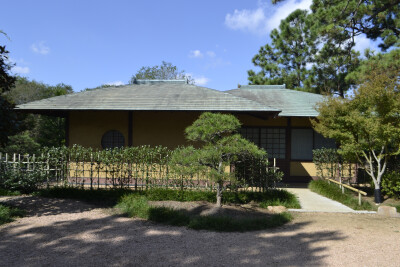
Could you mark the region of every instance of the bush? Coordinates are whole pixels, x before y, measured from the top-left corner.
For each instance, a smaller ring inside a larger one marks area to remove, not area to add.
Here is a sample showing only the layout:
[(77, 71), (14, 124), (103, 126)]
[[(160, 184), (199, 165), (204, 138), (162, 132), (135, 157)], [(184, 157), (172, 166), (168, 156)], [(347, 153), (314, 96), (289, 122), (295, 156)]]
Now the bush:
[(313, 161), (316, 166), (317, 170), (317, 175), (322, 178), (327, 177), (335, 177), (337, 172), (340, 160), (340, 157), (337, 151), (337, 149), (333, 149), (324, 148), (320, 149), (314, 149), (313, 152)]
[(20, 195), (20, 192), (16, 191), (13, 191), (2, 188), (0, 188), (0, 196), (15, 196)]
[(10, 169), (3, 170), (0, 179), (0, 186), (1, 188), (13, 191), (19, 191), (22, 193), (31, 193), (38, 190), (39, 186), (45, 181), (46, 177), (45, 173), (41, 171), (36, 171), (34, 170), (28, 171), (21, 169), (16, 169), (8, 168)]
[(396, 171), (392, 171), (384, 174), (381, 184), (382, 193), (388, 196), (389, 197), (399, 198), (400, 196), (400, 173)]

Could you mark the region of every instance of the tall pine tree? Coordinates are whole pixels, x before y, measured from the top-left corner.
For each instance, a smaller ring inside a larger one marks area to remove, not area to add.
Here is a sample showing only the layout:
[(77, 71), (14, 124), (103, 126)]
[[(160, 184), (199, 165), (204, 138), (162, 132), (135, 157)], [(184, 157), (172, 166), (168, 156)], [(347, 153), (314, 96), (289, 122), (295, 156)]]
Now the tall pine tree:
[(303, 88), (307, 90), (311, 88), (310, 73), (308, 66), (317, 50), (316, 47), (316, 36), (315, 32), (311, 30), (312, 23), (308, 18), (307, 11), (298, 9), (289, 15), (286, 19), (282, 20), (279, 26), (279, 30), (275, 29), (270, 33), (271, 41), (271, 45), (268, 44), (260, 48), (259, 54), (255, 55), (252, 61), (254, 65), (260, 67), (261, 71), (257, 73), (252, 70), (248, 70), (250, 84), (285, 84), (289, 88)]

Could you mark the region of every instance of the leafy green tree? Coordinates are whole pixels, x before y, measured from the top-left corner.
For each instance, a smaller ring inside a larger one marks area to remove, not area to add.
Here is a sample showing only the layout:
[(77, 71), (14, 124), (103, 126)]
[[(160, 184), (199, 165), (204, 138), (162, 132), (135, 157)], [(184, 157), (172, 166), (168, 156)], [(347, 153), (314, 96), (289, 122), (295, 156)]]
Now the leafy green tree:
[(399, 43), (400, 29), (400, 2), (396, 0), (313, 0), (313, 4), (311, 5), (314, 21), (319, 24), (321, 33), (326, 35), (331, 40), (337, 39), (337, 35), (341, 34), (351, 46), (354, 46), (356, 36), (364, 34), (369, 38), (373, 40), (382, 39), (380, 46), (383, 51)]
[(202, 166), (209, 168), (209, 174), (217, 185), (217, 206), (221, 206), (222, 193), (225, 189), (224, 184), (227, 180), (234, 179), (230, 173), (225, 172), (225, 168), (239, 156), (244, 155), (264, 156), (266, 152), (260, 149), (254, 144), (243, 138), (237, 132), (241, 125), (237, 118), (229, 114), (222, 114), (205, 112), (190, 126), (185, 129), (186, 137), (188, 140), (202, 144), (201, 148), (195, 152), (192, 148), (183, 152), (192, 155), (197, 152), (198, 163)]
[[(309, 74), (309, 82), (312, 88), (304, 88), (308, 91), (318, 93), (335, 94), (344, 97), (346, 91), (350, 88), (356, 86), (359, 82), (351, 78), (352, 74), (347, 78), (348, 75), (356, 70), (360, 62), (359, 54), (353, 50), (356, 43), (356, 36), (363, 35), (373, 40), (383, 40), (379, 45), (384, 52), (391, 47), (400, 45), (399, 37), (400, 31), (400, 2), (395, 0), (314, 0), (311, 6), (312, 13), (308, 15), (308, 20), (312, 22), (312, 26), (308, 30), (318, 37), (316, 42), (319, 48), (312, 61), (312, 68)], [(272, 75), (275, 79), (271, 83), (285, 83), (290, 85), (285, 78), (286, 73), (280, 74), (272, 64), (273, 58), (267, 58)], [(263, 83), (262, 77), (267, 75), (255, 75), (249, 71), (249, 76), (253, 78), (255, 83)], [(274, 4), (285, 0), (272, 0)]]
[[(315, 15), (313, 21), (321, 26), (321, 33), (331, 35), (335, 35), (339, 32), (344, 34), (350, 42), (354, 44), (354, 38), (360, 34), (364, 34), (369, 38), (373, 40), (382, 39), (380, 46), (383, 51), (399, 43), (400, 31), (400, 2), (397, 0), (313, 0), (311, 7), (312, 13)], [(273, 5), (286, 0), (272, 0)]]
[(6, 153), (15, 153), (17, 152), (21, 154), (33, 154), (37, 153), (40, 148), (40, 145), (30, 136), (30, 132), (28, 131), (24, 131), (9, 137), (9, 145), (2, 150)]
[(190, 76), (186, 74), (184, 70), (180, 71), (179, 71), (177, 67), (168, 62), (162, 61), (162, 65), (149, 66), (145, 66), (138, 70), (136, 74), (131, 77), (130, 84), (134, 84), (135, 80), (142, 79), (154, 79), (165, 80), (184, 79), (188, 79), (188, 80), (190, 84), (194, 84), (194, 79)]
[[(18, 126), (14, 133), (12, 140), (19, 140), (22, 138), (27, 141), (29, 136), (32, 140), (32, 142), (39, 144), (40, 146), (57, 147), (65, 144), (65, 120), (62, 118), (42, 115), (26, 114), (15, 114), (11, 111), (18, 119), (13, 123)], [(24, 77), (17, 77), (14, 87), (4, 94), (8, 101), (14, 104), (22, 104), (33, 101), (56, 96), (68, 94), (73, 92), (72, 87), (61, 83), (54, 86), (49, 85), (35, 81), (31, 81)], [(19, 150), (15, 150), (12, 152), (25, 153), (32, 153), (32, 147), (36, 147), (29, 144), (29, 142), (16, 142), (20, 145), (18, 147), (11, 143), (2, 150), (10, 151), (11, 148)]]
[[(380, 188), (382, 177), (386, 169), (389, 158), (400, 153), (400, 118), (399, 120), (400, 109), (399, 74), (398, 69), (393, 73), (389, 73), (385, 70), (376, 68), (366, 73), (360, 86), (355, 90), (354, 95), (351, 99), (337, 98), (332, 97), (324, 102), (320, 103), (318, 107), (319, 115), (313, 123), (315, 130), (326, 137), (336, 139), (340, 144), (340, 153), (349, 158), (356, 158), (361, 164), (365, 164), (366, 171), (373, 180), (375, 187), (375, 200), (378, 204), (381, 201)], [(371, 69), (375, 66), (371, 65)]]
[(366, 60), (362, 61), (358, 68), (351, 72), (346, 78), (348, 80), (352, 83), (356, 84), (360, 81), (365, 80), (368, 75), (372, 72), (378, 69), (382, 72), (384, 72), (392, 78), (398, 77), (400, 74), (400, 49), (394, 49), (386, 53), (379, 53), (375, 55), (369, 51), (365, 52)]
[(104, 84), (102, 84), (102, 85), (92, 88), (86, 88), (82, 91), (89, 91), (99, 89), (113, 87), (116, 85)]
[(51, 97), (63, 95), (68, 94), (74, 92), (71, 86), (60, 83), (54, 86), (32, 80), (32, 81), (25, 77), (18, 77), (17, 75), (15, 85), (6, 95), (8, 99), (12, 102), (17, 105), (21, 104)]
[(308, 18), (307, 11), (298, 9), (292, 13), (280, 23), (279, 30), (275, 29), (270, 33), (271, 41), (271, 45), (268, 44), (260, 48), (259, 52), (252, 60), (255, 66), (261, 67), (261, 71), (256, 73), (252, 70), (248, 71), (250, 84), (285, 84), (289, 88), (302, 88), (309, 89), (311, 86), (309, 78), (310, 71), (307, 67), (308, 63), (312, 62), (313, 55), (316, 53), (316, 34), (311, 30), (312, 22)]
[[(12, 133), (15, 123), (15, 114), (12, 113), (13, 105), (8, 101), (4, 97), (4, 93), (9, 91), (13, 86), (15, 82), (16, 78), (10, 74), (12, 66), (9, 62), (8, 53), (5, 46), (0, 46), (0, 148), (4, 146), (8, 140), (8, 136)], [(1, 34), (8, 36), (2, 31), (0, 31)]]
[(353, 49), (347, 50), (342, 47), (340, 43), (327, 42), (315, 55), (313, 66), (311, 70), (313, 92), (323, 94), (331, 95), (336, 94), (343, 98), (348, 90), (358, 82), (347, 78), (347, 75), (357, 69), (360, 63), (359, 52), (354, 51)]

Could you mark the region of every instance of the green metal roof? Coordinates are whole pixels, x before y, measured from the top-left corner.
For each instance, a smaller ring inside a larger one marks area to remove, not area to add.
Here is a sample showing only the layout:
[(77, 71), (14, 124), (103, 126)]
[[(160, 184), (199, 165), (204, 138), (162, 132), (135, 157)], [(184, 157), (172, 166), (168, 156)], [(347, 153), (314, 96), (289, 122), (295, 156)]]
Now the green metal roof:
[(294, 116), (303, 117), (315, 117), (319, 114), (315, 109), (316, 104), (324, 100), (322, 95), (286, 89), (284, 85), (243, 85), (238, 89), (226, 91), (219, 91), (203, 87), (188, 84), (186, 80), (136, 80), (135, 84), (109, 87), (45, 99), (16, 106), (16, 110), (40, 113), (41, 112), (62, 112), (74, 110), (95, 110), (170, 111), (217, 111), (240, 112), (271, 112), (278, 113), (282, 117)]
[(16, 106), (16, 110), (22, 110), (30, 112), (49, 111), (55, 112), (60, 111), (83, 110), (124, 110), (185, 111), (223, 111), (274, 112), (279, 113), (280, 109), (272, 107), (265, 103), (261, 103), (232, 94), (198, 86), (187, 84), (186, 80), (172, 80), (168, 81), (154, 80), (137, 80), (135, 84), (129, 85), (109, 87), (66, 95), (49, 98)]
[(228, 90), (227, 92), (233, 95), (241, 97), (258, 102), (258, 103), (282, 110), (279, 116), (284, 117), (294, 116), (303, 117), (315, 117), (319, 115), (315, 108), (317, 103), (324, 100), (324, 96), (317, 94), (293, 90), (289, 89), (285, 89), (285, 85), (245, 85), (247, 86), (242, 86), (238, 89)]

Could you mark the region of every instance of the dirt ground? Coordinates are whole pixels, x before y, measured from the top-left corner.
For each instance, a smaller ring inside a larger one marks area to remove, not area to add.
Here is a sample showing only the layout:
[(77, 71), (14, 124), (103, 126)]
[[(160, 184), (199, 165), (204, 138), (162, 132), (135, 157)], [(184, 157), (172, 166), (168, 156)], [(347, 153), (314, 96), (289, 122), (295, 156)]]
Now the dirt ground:
[(242, 233), (219, 233), (207, 231), (197, 231), (184, 228), (160, 225), (144, 220), (127, 218), (116, 215), (107, 210), (78, 201), (32, 197), (13, 197), (12, 199), (0, 198), (0, 201), (8, 201), (27, 210), (27, 216), (0, 227), (0, 266), (221, 266), (251, 265), (262, 266), (400, 266), (400, 218), (385, 218), (372, 214), (306, 213), (294, 213), (294, 221), (276, 229)]

